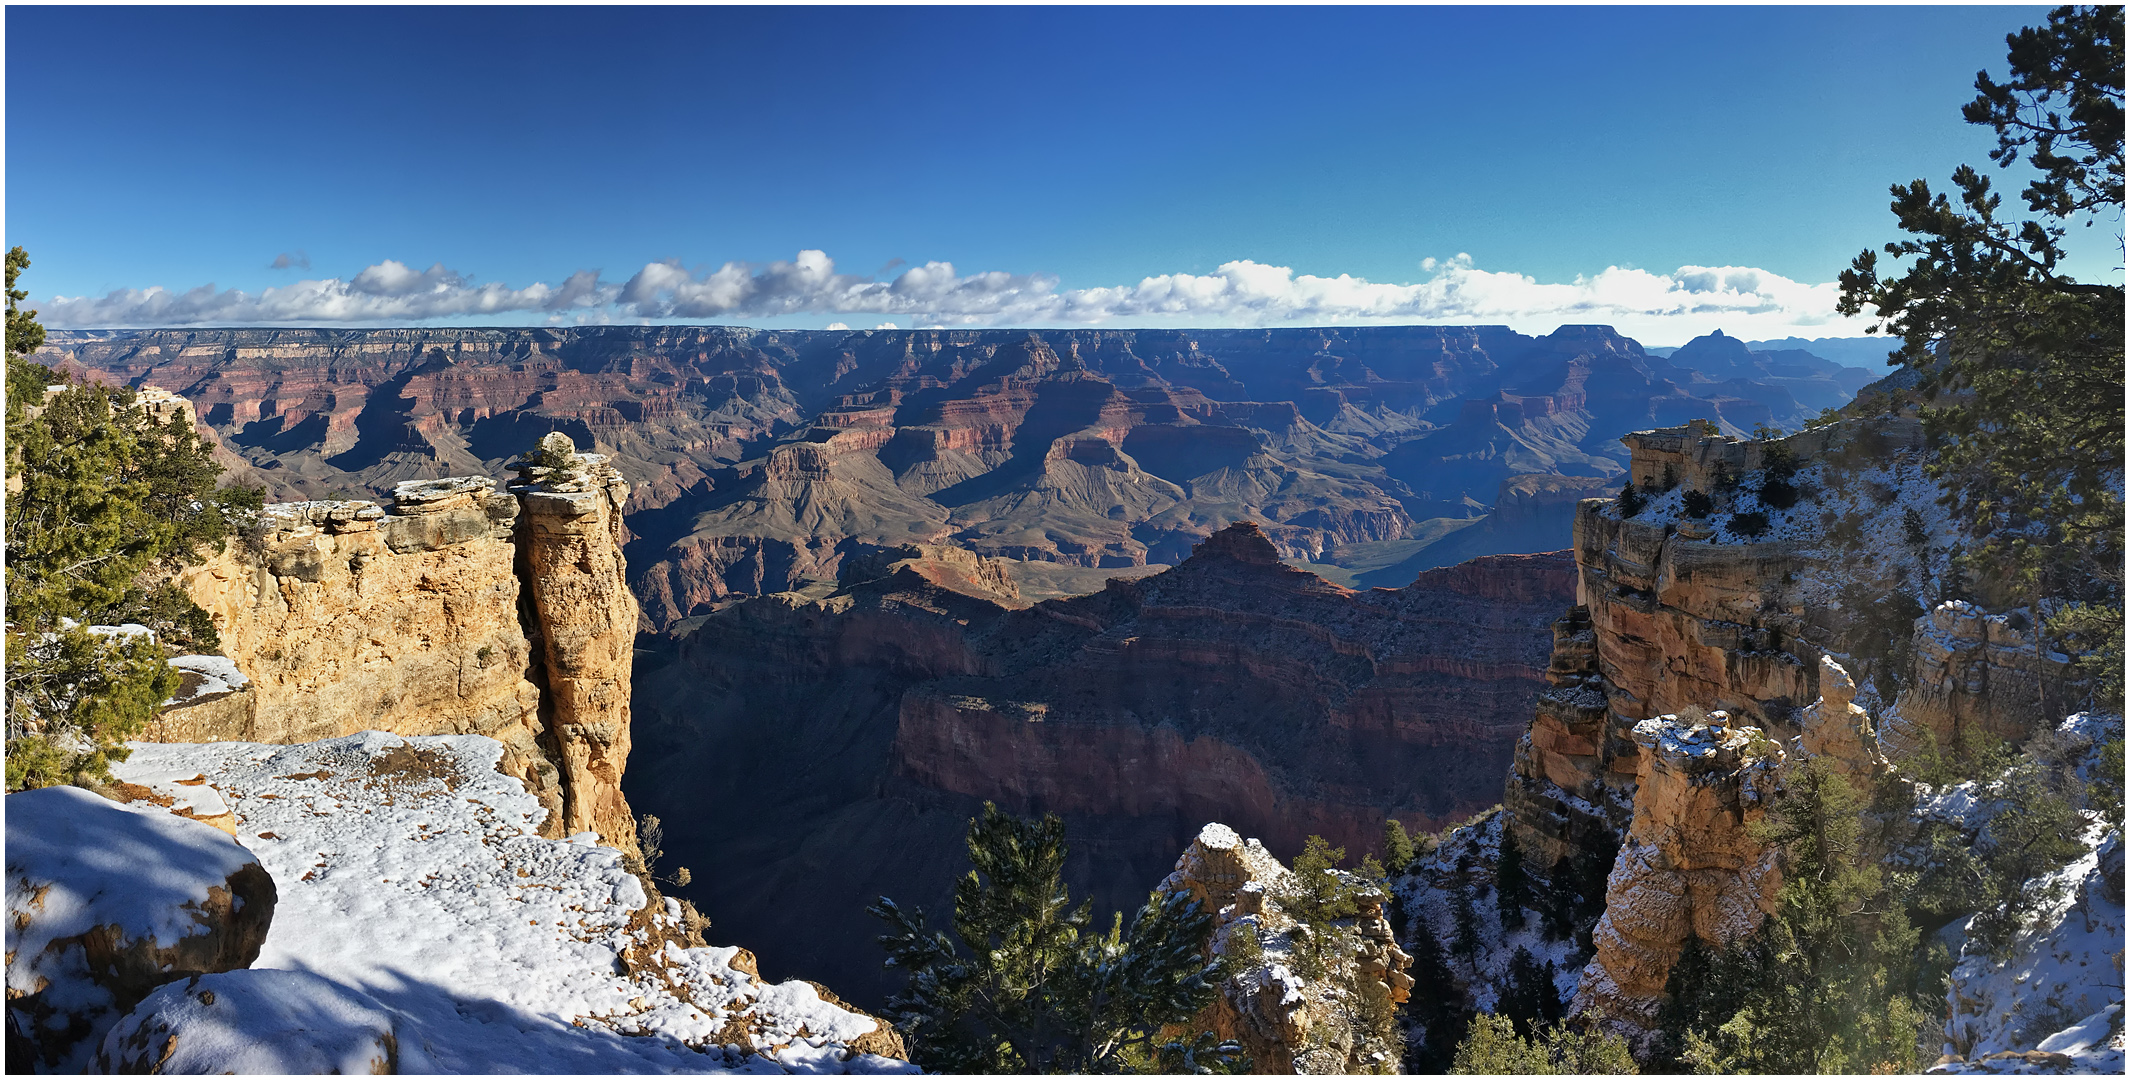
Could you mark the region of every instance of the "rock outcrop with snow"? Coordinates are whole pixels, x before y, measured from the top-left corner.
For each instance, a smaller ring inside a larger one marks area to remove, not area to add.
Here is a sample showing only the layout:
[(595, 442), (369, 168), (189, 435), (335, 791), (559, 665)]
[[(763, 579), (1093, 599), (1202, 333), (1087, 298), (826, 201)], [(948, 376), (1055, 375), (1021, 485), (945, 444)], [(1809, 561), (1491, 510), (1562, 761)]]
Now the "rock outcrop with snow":
[(1697, 720), (1666, 715), (1639, 722), (1632, 732), (1641, 749), (1633, 818), (1609, 879), (1604, 912), (1592, 934), (1597, 953), (1583, 973), (1575, 1011), (1590, 1011), (1615, 1031), (1638, 1041), (1649, 1032), (1665, 999), (1665, 984), (1689, 937), (1722, 948), (1754, 932), (1773, 909), (1782, 881), (1779, 852), (1752, 835), (1774, 795), (1784, 752), (1755, 727), (1733, 727), (1720, 710)]
[[(656, 902), (616, 852), (587, 831), (561, 841), (539, 835), (544, 809), (519, 781), (495, 771), (505, 747), (480, 736), (414, 737), (367, 732), (309, 744), (137, 744), (118, 776), (200, 775), (237, 809), (238, 834), (282, 887), (275, 918), (252, 967), (194, 980), (179, 971), (102, 1039), (100, 1064), (113, 1069), (159, 1063), (165, 1071), (311, 1071), (331, 1066), (421, 1072), (907, 1071), (893, 1030), (801, 981), (764, 984), (745, 949), (702, 946), (687, 930), (677, 901)], [(159, 815), (112, 807), (110, 814)]]
[[(2053, 1073), (2071, 1071), (2121, 1075), (2125, 1068), (2124, 1000), (2125, 866), (2121, 829), (2113, 822), (2088, 821), (2081, 837), (2083, 854), (2045, 879), (2040, 891), (2051, 899), (2015, 938), (2006, 954), (1996, 956), (1972, 944), (1963, 950), (1951, 974), (1947, 996), (1946, 1055), (1932, 1072), (1975, 1073)], [(2099, 765), (2099, 745), (2122, 734), (2122, 718), (2082, 713), (2069, 718), (2058, 730), (2088, 744), (2079, 772), (2089, 776)]]
[(1307, 978), (1296, 971), (1297, 938), (1310, 932), (1280, 905), (1279, 896), (1293, 875), (1254, 838), (1246, 841), (1226, 824), (1206, 824), (1181, 857), (1159, 891), (1188, 893), (1216, 917), (1211, 952), (1237, 962), (1236, 968), (1218, 984), (1219, 996), (1187, 1026), (1240, 1042), (1258, 1073), (1338, 1073), (1394, 1070), (1401, 1050), (1367, 1027), (1364, 1000), (1371, 996), (1390, 1006), (1407, 1000), (1414, 982), (1407, 972), (1413, 960), (1397, 946), (1383, 910), (1389, 897), (1371, 884), (1343, 875), (1356, 890), (1360, 913), (1333, 926), (1347, 940), (1330, 951), (1339, 958), (1321, 977)]
[(219, 829), (154, 808), (119, 805), (78, 787), (51, 787), (6, 796), (7, 995), (10, 1070), (81, 1071), (112, 1024), (158, 987), (174, 980), (246, 967), (261, 952), (277, 912), (276, 884), (260, 860)]

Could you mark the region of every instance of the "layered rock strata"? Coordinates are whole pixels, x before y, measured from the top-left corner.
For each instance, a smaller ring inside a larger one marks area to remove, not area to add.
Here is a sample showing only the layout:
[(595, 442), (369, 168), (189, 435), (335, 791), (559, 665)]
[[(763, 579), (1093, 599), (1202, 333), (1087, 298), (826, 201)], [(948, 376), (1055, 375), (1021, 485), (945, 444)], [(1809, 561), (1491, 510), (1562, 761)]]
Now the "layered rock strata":
[(1639, 1042), (1651, 1028), (1666, 997), (1664, 986), (1689, 936), (1718, 949), (1751, 934), (1774, 908), (1781, 885), (1780, 851), (1752, 837), (1751, 825), (1762, 817), (1776, 792), (1784, 751), (1757, 728), (1733, 725), (1720, 710), (1698, 719), (1664, 715), (1637, 723), (1632, 734), (1640, 749), (1633, 817), (1608, 883), (1605, 910), (1593, 934), (1597, 954), (1583, 974), (1574, 1010), (1594, 1012), (1603, 1024)]
[[(1921, 426), (1910, 418), (1846, 420), (1777, 440), (1743, 440), (1709, 432), (1701, 421), (1624, 436), (1636, 482), (1660, 489), (1668, 474), (1674, 486), (1649, 511), (1623, 519), (1612, 499), (1586, 499), (1577, 508), (1574, 533), (1578, 604), (1562, 621), (1548, 678), (1504, 795), (1518, 839), (1546, 867), (1623, 834), (1640, 749), (1630, 730), (1642, 719), (1691, 708), (1716, 710), (1786, 738), (1799, 733), (1803, 708), (1821, 695), (1821, 657), (1853, 648), (1869, 612), (1841, 603), (1833, 579), (1867, 578), (1868, 594), (1886, 595), (1905, 587), (1894, 566), (1856, 564), (1826, 539), (1827, 523), (1849, 524), (1840, 514), (1802, 501), (1790, 513), (1803, 535), (1755, 541), (1715, 531), (1725, 512), (1759, 509), (1750, 492), (1777, 453), (1806, 471), (1830, 461), (1872, 465), (1907, 462), (1922, 452)], [(1857, 480), (1857, 488), (1878, 486), (1887, 497), (1853, 496), (1854, 502), (1882, 521), (1874, 526), (1853, 510), (1857, 529), (1899, 530), (1901, 506), (1884, 482)], [(1679, 510), (1684, 490), (1714, 495), (1719, 512), (1697, 520)]]
[(511, 489), (520, 499), (518, 562), (537, 612), (543, 688), (542, 712), (558, 751), (567, 800), (563, 817), (566, 832), (595, 831), (610, 844), (633, 850), (636, 825), (620, 786), (630, 749), (630, 693), (638, 608), (626, 584), (622, 513), (630, 488), (600, 454), (578, 454), (567, 434), (551, 433), (518, 465), (520, 483)]
[(1497, 556), (1423, 574), (1406, 589), (1354, 592), (1283, 564), (1261, 529), (1239, 524), (1214, 535), (1179, 567), (1083, 597), (1025, 605), (999, 593), (992, 563), (965, 554), (906, 547), (881, 575), (817, 600), (789, 593), (749, 601), (713, 615), (674, 648), (667, 666), (639, 675), (640, 758), (630, 778), (631, 803), (666, 820), (669, 857), (695, 867), (744, 860), (762, 873), (687, 891), (709, 916), (762, 948), (765, 957), (847, 987), (886, 992), (862, 927), (843, 931), (829, 909), (854, 892), (941, 907), (962, 871), (965, 822), (987, 799), (1016, 814), (1060, 813), (1072, 838), (1071, 884), (1103, 905), (1134, 909), (1206, 819), (1223, 819), (1291, 854), (1313, 833), (1356, 851), (1372, 850), (1387, 816), (1430, 830), (1492, 804), (1543, 669), (1549, 616), (1573, 597), (1565, 556)]
[(1256, 519), (1285, 557), (1317, 558), (1338, 547), (1410, 539), (1428, 518), (1472, 518), (1513, 474), (1616, 477), (1626, 460), (1610, 432), (1702, 415), (1735, 434), (1766, 421), (1797, 425), (1810, 413), (1762, 370), (1712, 377), (1672, 364), (1602, 326), (1566, 326), (1540, 339), (1496, 327), (1389, 327), (1257, 330), (768, 331), (718, 327), (497, 329), (53, 331), (38, 359), (183, 393), (252, 481), (287, 499), (368, 490), (443, 473), (494, 473), (514, 451), (550, 430), (607, 448), (632, 486), (636, 587), (652, 630), (707, 612), (735, 598), (835, 582), (843, 544), (951, 543), (990, 556), (1107, 569), (1179, 562), (1196, 542), (1234, 520)]
[(2039, 650), (2031, 629), (2021, 630), (2014, 615), (1988, 613), (1969, 601), (1952, 600), (1937, 605), (1914, 623), (1912, 676), (1887, 717), (1889, 731), (1903, 751), (1916, 747), (1926, 736), (1942, 747), (1956, 746), (1970, 729), (2001, 738), (2023, 738), (2042, 709), (2048, 687), (2060, 683), (2068, 671), (2064, 657)]
[(362, 500), (271, 504), (254, 529), (178, 579), (191, 597), (215, 619), (224, 651), (246, 680), (241, 689), (184, 698), (164, 711), (145, 734), (152, 741), (308, 742), (375, 729), (403, 735), (481, 734), (505, 745), (502, 771), (523, 781), (550, 812), (544, 827), (556, 836), (591, 831), (626, 851), (635, 851), (634, 822), (620, 786), (630, 747), (630, 680), (638, 610), (626, 586), (622, 514), (629, 488), (599, 454), (578, 454), (565, 435), (550, 435), (509, 494), (485, 476), (401, 482), (390, 508)]
[[(1211, 956), (1249, 957), (1218, 984), (1219, 996), (1185, 1026), (1187, 1036), (1203, 1030), (1240, 1043), (1258, 1074), (1373, 1072), (1395, 1067), (1398, 1051), (1354, 1021), (1365, 997), (1376, 997), (1392, 1006), (1408, 1001), (1415, 980), (1407, 973), (1413, 958), (1398, 947), (1384, 913), (1388, 895), (1345, 874), (1360, 907), (1359, 914), (1333, 925), (1332, 932), (1351, 936), (1336, 969), (1314, 979), (1303, 978), (1291, 967), (1299, 923), (1282, 908), (1278, 898), (1293, 875), (1254, 838), (1246, 841), (1228, 826), (1211, 822), (1192, 841), (1158, 891), (1187, 893), (1216, 918), (1208, 949)], [(1242, 934), (1253, 937), (1254, 951), (1240, 944)]]
[(269, 505), (252, 531), (179, 576), (179, 584), (214, 619), (225, 653), (248, 680), (246, 687), (220, 696), (188, 700), (164, 711), (145, 733), (150, 741), (305, 743), (375, 728), (402, 734), (483, 734), (508, 748), (503, 767), (548, 804), (558, 829), (563, 821), (562, 778), (545, 748), (540, 689), (528, 677), (535, 664), (521, 615), (514, 535), (519, 500), (494, 491), (493, 480), (469, 477), (406, 484), (392, 509), (360, 500)]

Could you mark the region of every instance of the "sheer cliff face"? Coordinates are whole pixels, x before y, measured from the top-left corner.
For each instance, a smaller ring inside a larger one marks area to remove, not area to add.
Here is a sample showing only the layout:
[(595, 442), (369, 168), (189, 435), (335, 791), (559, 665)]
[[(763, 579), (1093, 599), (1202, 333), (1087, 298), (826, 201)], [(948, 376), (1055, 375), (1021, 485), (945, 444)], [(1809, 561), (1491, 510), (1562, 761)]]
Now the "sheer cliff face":
[(985, 799), (1017, 813), (1059, 812), (1068, 822), (1076, 890), (1092, 889), (1098, 903), (1133, 908), (1206, 820), (1226, 820), (1290, 854), (1313, 832), (1356, 850), (1372, 849), (1388, 816), (1430, 829), (1492, 803), (1543, 668), (1550, 616), (1571, 598), (1571, 561), (1563, 555), (1497, 556), (1426, 574), (1406, 589), (1352, 592), (1282, 564), (1260, 529), (1243, 523), (1217, 533), (1177, 568), (1084, 597), (1029, 606), (979, 586), (991, 564), (972, 555), (916, 549), (822, 602), (772, 595), (720, 612), (680, 643), (670, 663), (639, 677), (640, 757), (629, 783), (633, 803), (666, 819), (668, 859), (698, 867), (742, 860), (758, 869), (688, 889), (708, 915), (759, 946), (766, 964), (833, 975), (836, 985), (885, 991), (867, 929), (850, 918), (860, 899), (881, 893), (938, 908), (965, 867), (961, 839), (970, 813)]
[(147, 735), (155, 741), (307, 742), (375, 729), (411, 735), (481, 733), (507, 746), (503, 768), (544, 800), (559, 827), (562, 805), (558, 774), (545, 749), (539, 690), (527, 677), (535, 663), (520, 616), (520, 587), (511, 537), (518, 501), (478, 479), (449, 506), (408, 506), (393, 514), (370, 502), (294, 503), (269, 507), (259, 528), (180, 577), (180, 585), (213, 617), (226, 654), (249, 680), (249, 686), (225, 697), (190, 702), (162, 713)]
[(622, 512), (630, 488), (598, 455), (578, 455), (566, 435), (550, 434), (540, 444), (552, 465), (527, 466), (522, 473), (528, 482), (513, 488), (523, 508), (518, 520), (518, 566), (532, 597), (543, 664), (537, 671), (545, 690), (545, 716), (553, 726), (567, 800), (564, 818), (567, 833), (594, 831), (611, 844), (634, 850), (636, 825), (620, 787), (631, 744), (631, 680), (638, 607), (625, 582)]
[(1337, 330), (807, 332), (732, 329), (55, 331), (41, 356), (182, 392), (247, 472), (282, 499), (369, 489), (445, 474), (493, 474), (512, 451), (553, 430), (607, 453), (631, 486), (631, 559), (647, 625), (655, 629), (739, 598), (834, 581), (847, 544), (949, 543), (992, 556), (1098, 569), (1173, 563), (1231, 521), (1256, 519), (1284, 557), (1317, 556), (1334, 546), (1412, 538), (1419, 519), (1476, 516), (1512, 474), (1618, 475), (1627, 459), (1611, 433), (1695, 416), (1712, 416), (1732, 430), (1801, 417), (1782, 388), (1755, 389), (1779, 408), (1660, 359), (1604, 327), (1567, 327), (1540, 339), (1493, 327), (1386, 327)]
[(549, 812), (542, 827), (553, 836), (595, 830), (608, 844), (634, 851), (634, 824), (620, 785), (630, 746), (630, 676), (637, 616), (619, 552), (626, 484), (594, 460), (586, 491), (552, 491), (537, 483), (500, 495), (485, 476), (402, 483), (390, 511), (366, 500), (270, 505), (257, 528), (180, 577), (180, 584), (214, 618), (226, 654), (250, 683), (234, 693), (195, 698), (163, 712), (147, 734), (154, 741), (308, 742), (375, 729), (405, 735), (482, 734), (505, 744), (501, 770), (522, 780)]
[[(1657, 493), (1640, 513), (1623, 519), (1614, 499), (1589, 499), (1578, 505), (1575, 526), (1578, 603), (1555, 623), (1553, 652), (1527, 733), (1518, 743), (1503, 800), (1518, 844), (1543, 874), (1590, 896), (1589, 856), (1616, 850), (1577, 1005), (1630, 1035), (1644, 1031), (1655, 1016), (1666, 978), (1688, 936), (1723, 945), (1757, 928), (1781, 884), (1780, 866), (1750, 834), (1781, 776), (1778, 764), (1810, 757), (1866, 786), (1898, 756), (1930, 737), (1944, 745), (1970, 727), (2022, 738), (2057, 667), (2007, 615), (1988, 615), (1967, 601), (1925, 602), (1958, 585), (1947, 564), (1961, 537), (1924, 472), (1929, 455), (1916, 420), (1881, 417), (1848, 420), (1775, 441), (1736, 440), (1690, 425), (1627, 435), (1632, 475)], [(1697, 518), (1683, 512), (1686, 490), (1713, 496), (1717, 510)], [(1787, 458), (1789, 494), (1768, 494)], [(1741, 531), (1740, 514), (1764, 519)]]

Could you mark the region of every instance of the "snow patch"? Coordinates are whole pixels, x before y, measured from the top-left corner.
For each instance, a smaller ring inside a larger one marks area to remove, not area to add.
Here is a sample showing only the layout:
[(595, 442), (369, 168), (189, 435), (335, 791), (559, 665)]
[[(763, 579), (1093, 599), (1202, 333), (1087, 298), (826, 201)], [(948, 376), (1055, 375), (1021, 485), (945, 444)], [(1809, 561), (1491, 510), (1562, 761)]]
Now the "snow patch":
[[(671, 942), (648, 963), (628, 964), (623, 952), (646, 941), (644, 926), (678, 931), (676, 904), (645, 912), (649, 897), (615, 852), (589, 835), (549, 841), (536, 832), (545, 812), (518, 781), (495, 772), (502, 744), (481, 736), (402, 737), (374, 731), (305, 745), (130, 743), (135, 754), (113, 772), (131, 782), (203, 775), (235, 804), (239, 834), (273, 876), (281, 894), (271, 930), (254, 968), (224, 978), (301, 971), (332, 985), (326, 997), (350, 1008), (368, 998), (392, 1021), (402, 1072), (915, 1071), (904, 1062), (850, 1053), (847, 1042), (877, 1029), (875, 1020), (828, 1003), (803, 981), (769, 986), (733, 966), (738, 948), (682, 948)], [(268, 1009), (249, 1021), (271, 1028), (279, 1015)]]

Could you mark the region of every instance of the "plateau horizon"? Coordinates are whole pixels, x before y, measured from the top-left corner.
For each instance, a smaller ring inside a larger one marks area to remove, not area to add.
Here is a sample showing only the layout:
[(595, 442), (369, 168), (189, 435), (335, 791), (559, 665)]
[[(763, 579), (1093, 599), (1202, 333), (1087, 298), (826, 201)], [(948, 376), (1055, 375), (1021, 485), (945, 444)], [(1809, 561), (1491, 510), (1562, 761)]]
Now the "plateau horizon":
[[(1544, 333), (1562, 324), (1605, 323), (1640, 341), (1667, 348), (1718, 329), (1743, 337), (1859, 337), (1872, 320), (1835, 314), (1836, 283), (1805, 283), (1753, 267), (1687, 265), (1666, 274), (1615, 265), (1564, 283), (1479, 267), (1468, 253), (1418, 263), (1426, 278), (1410, 283), (1377, 282), (1349, 274), (1325, 277), (1247, 260), (1227, 261), (1210, 274), (1162, 273), (1129, 285), (1064, 289), (1055, 274), (990, 271), (961, 274), (951, 262), (936, 261), (871, 275), (841, 273), (827, 252), (807, 248), (790, 260), (688, 268), (676, 259), (649, 263), (622, 282), (609, 281), (598, 268), (574, 271), (558, 284), (483, 282), (438, 262), (423, 271), (389, 258), (349, 275), (308, 279), (250, 291), (207, 284), (180, 291), (160, 286), (110, 289), (101, 296), (51, 296), (38, 304), (42, 319), (54, 328), (89, 329), (266, 326), (547, 326), (721, 322), (771, 329), (936, 329), (985, 327), (1163, 329), (1418, 324), (1506, 325), (1522, 333)], [(308, 259), (283, 253), (274, 265), (307, 266)]]

